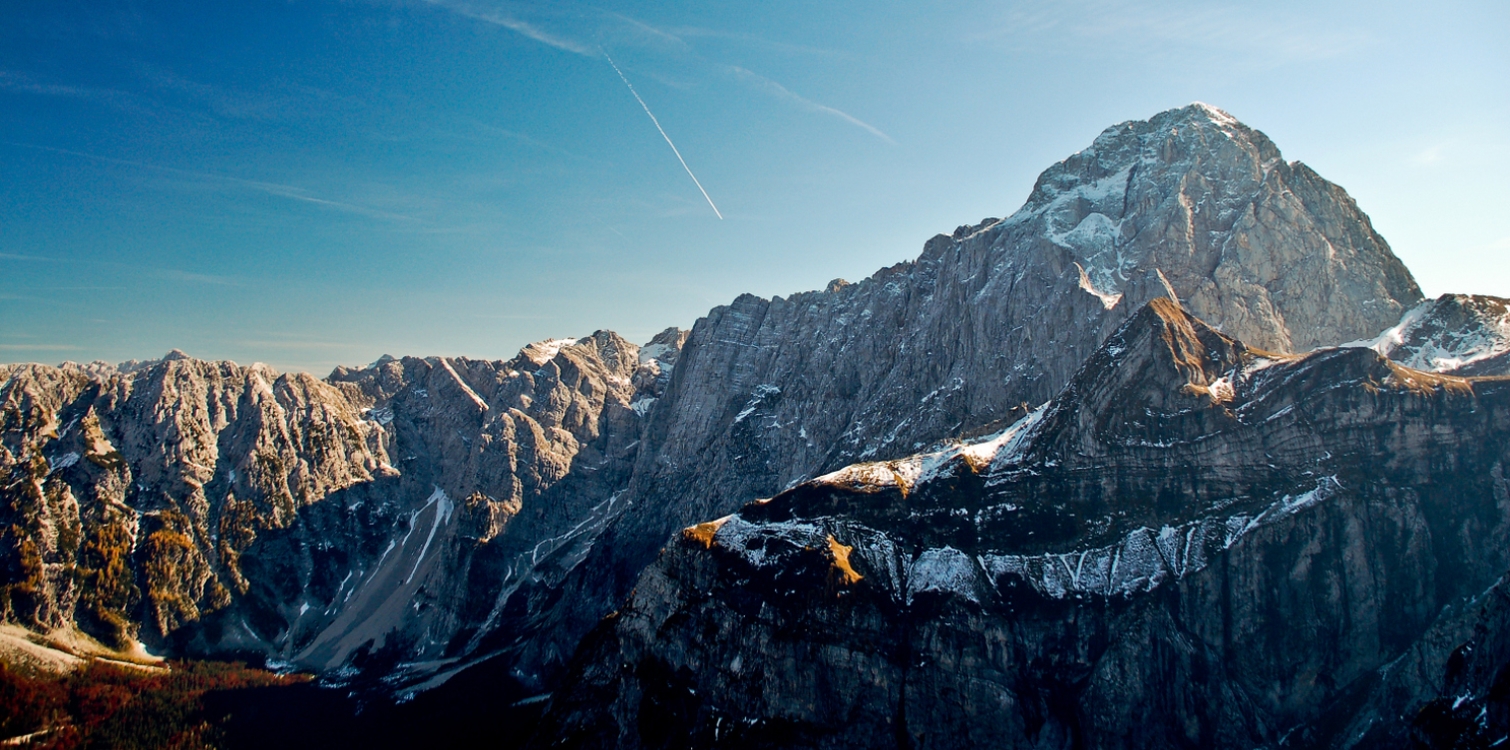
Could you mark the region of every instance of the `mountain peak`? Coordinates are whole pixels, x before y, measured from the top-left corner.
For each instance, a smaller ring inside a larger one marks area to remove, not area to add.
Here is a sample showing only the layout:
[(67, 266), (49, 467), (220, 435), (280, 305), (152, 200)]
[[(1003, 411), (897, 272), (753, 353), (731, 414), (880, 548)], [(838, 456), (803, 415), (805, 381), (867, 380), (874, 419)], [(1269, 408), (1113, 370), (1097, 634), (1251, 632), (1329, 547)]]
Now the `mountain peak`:
[(1396, 323), (1402, 313), (1422, 299), (1411, 275), (1346, 192), (1298, 163), (1287, 164), (1270, 138), (1215, 107), (1199, 102), (1105, 129), (1090, 146), (1043, 171), (1023, 208), (991, 230), (993, 242), (1059, 255), (1067, 272), (1082, 267), (1081, 288), (1096, 295), (1108, 306), (1141, 304), (1174, 288), (1191, 313), (1256, 346), (1282, 352), (1299, 352), (1348, 340), (1346, 331), (1376, 332)]
[(1172, 112), (1188, 113), (1192, 116), (1203, 116), (1213, 122), (1224, 124), (1241, 124), (1236, 118), (1224, 110), (1204, 102), (1196, 101), (1184, 107), (1169, 111)]

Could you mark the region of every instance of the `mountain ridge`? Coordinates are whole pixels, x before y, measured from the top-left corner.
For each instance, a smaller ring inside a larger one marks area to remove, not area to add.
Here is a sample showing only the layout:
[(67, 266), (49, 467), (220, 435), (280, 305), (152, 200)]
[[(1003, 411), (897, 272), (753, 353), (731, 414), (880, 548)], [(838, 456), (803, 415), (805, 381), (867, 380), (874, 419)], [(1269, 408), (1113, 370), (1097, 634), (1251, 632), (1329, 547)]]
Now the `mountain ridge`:
[[(191, 359), (176, 350), (158, 361), (62, 366), (0, 365), (0, 468), (8, 570), (2, 616), (40, 628), (73, 625), (188, 655), (236, 652), (321, 671), (330, 683), (410, 696), (484, 662), (526, 694), (547, 691), (564, 673), (581, 638), (621, 604), (664, 544), (683, 529), (865, 460), (887, 460), (1004, 429), (1064, 389), (1129, 319), (1168, 298), (1213, 325), (1170, 335), (1183, 347), (1238, 357), (1221, 341), (1246, 340), (1277, 364), (1299, 350), (1358, 341), (1396, 356), (1488, 372), (1510, 365), (1508, 340), (1494, 297), (1429, 303), (1350, 196), (1298, 162), (1285, 162), (1269, 138), (1214, 108), (1198, 104), (1108, 128), (1087, 148), (1044, 171), (1021, 210), (929, 239), (918, 258), (885, 268), (859, 282), (767, 299), (748, 294), (713, 309), (689, 330), (667, 329), (641, 348), (608, 331), (530, 344), (511, 360), (386, 356), (364, 368), (339, 367), (325, 379)], [(1185, 385), (1202, 398), (1220, 399), (1226, 385), (1192, 353)], [(1116, 427), (1085, 415), (1081, 438), (1093, 446)], [(1130, 404), (1106, 401), (1101, 421), (1137, 422)], [(136, 380), (174, 384), (167, 398), (136, 389)]]
[[(808, 747), (939, 746), (1230, 747), (1399, 745), (1414, 729), (1410, 719), (1437, 704), (1442, 673), (1479, 707), (1500, 705), (1490, 690), (1503, 666), (1491, 661), (1456, 679), (1437, 632), (1469, 633), (1453, 606), (1497, 612), (1510, 520), (1502, 469), (1510, 442), (1510, 377), (1460, 378), (1406, 369), (1363, 347), (1277, 357), (1220, 334), (1170, 302), (1154, 300), (1128, 320), (1053, 400), (999, 435), (937, 455), (855, 465), (745, 506), (732, 515), (685, 529), (646, 570), (627, 602), (587, 638), (531, 747)], [(1092, 421), (1108, 402), (1155, 419)], [(1411, 652), (1424, 659), (1422, 673), (1391, 673), (1388, 666)], [(1373, 694), (1361, 713), (1348, 693)], [(1481, 630), (1475, 642), (1506, 652)], [(1394, 691), (1374, 688), (1382, 675), (1394, 681)]]

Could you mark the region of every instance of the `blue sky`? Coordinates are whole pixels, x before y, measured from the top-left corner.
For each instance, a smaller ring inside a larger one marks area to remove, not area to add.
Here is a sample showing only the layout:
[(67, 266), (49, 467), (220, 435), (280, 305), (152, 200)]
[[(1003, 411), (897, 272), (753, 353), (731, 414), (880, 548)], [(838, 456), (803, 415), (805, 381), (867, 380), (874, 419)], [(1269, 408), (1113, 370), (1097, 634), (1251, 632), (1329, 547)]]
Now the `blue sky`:
[[(1106, 126), (1198, 100), (1223, 107), (1352, 193), (1428, 292), (1510, 293), (1510, 5), (1500, 2), (1387, 3), (1187, 2), (847, 2), (518, 4), (483, 0), (142, 3), (95, 1), (5, 4), (0, 26), (0, 361), (130, 360), (181, 348), (195, 355), (319, 372), (392, 354), (507, 357), (528, 341), (611, 328), (638, 342), (744, 293), (790, 294), (916, 256), (928, 236), (1018, 208), (1040, 170), (1087, 145)], [(616, 61), (724, 217), (719, 218), (603, 54)]]

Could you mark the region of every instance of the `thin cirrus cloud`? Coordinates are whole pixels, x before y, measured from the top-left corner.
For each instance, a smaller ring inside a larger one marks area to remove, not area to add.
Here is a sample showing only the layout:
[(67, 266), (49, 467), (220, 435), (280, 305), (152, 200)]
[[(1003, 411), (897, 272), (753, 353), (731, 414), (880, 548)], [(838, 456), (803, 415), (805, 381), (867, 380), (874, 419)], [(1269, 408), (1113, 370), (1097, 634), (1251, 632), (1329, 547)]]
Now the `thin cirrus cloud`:
[(69, 85), (42, 81), (24, 73), (8, 70), (0, 70), (0, 91), (48, 97), (72, 99), (102, 104), (132, 111), (139, 111), (151, 108), (134, 94), (114, 89)]
[(46, 151), (99, 162), (152, 170), (246, 189), (291, 200), (307, 203), (333, 210), (387, 220), (410, 222), (419, 221), (414, 217), (385, 211), (357, 204), (318, 197), (310, 194), (305, 189), (288, 185), (247, 179), (196, 170), (189, 170), (144, 162), (122, 159), (38, 144), (4, 141), (3, 145)]
[(286, 349), (295, 350), (309, 350), (322, 351), (332, 349), (359, 349), (371, 346), (366, 344), (338, 341), (282, 340), (271, 339), (269, 340), (240, 340), (235, 343), (239, 345), (252, 347)]
[(1412, 157), (1411, 161), (1415, 164), (1421, 166), (1433, 166), (1442, 161), (1445, 144), (1435, 144), (1419, 152)]
[(0, 351), (73, 351), (81, 348), (73, 345), (56, 344), (0, 344)]
[(1198, 48), (1261, 67), (1318, 61), (1338, 57), (1374, 41), (1367, 33), (1342, 27), (1323, 28), (1299, 23), (1270, 7), (1196, 6), (1185, 3), (1152, 3), (1145, 0), (1038, 0), (1014, 6), (982, 30), (973, 30), (965, 36), (978, 41), (1009, 41), (1015, 46), (1030, 46), (1037, 40), (1077, 38), (1104, 51), (1135, 49), (1173, 56), (1186, 54), (1183, 50)]
[(881, 130), (841, 110), (819, 103), (796, 94), (775, 81), (738, 66), (727, 66), (728, 70), (734, 75), (778, 98), (786, 100), (811, 111), (836, 117), (863, 129), (884, 142), (895, 145), (895, 141)]
[[(207, 284), (225, 286), (241, 286), (244, 282), (234, 277), (190, 272), (177, 269), (167, 269), (144, 267), (139, 264), (122, 263), (113, 261), (88, 259), (51, 257), (5, 253), (0, 253), (0, 260), (20, 262), (59, 263), (117, 269), (141, 273), (164, 280), (184, 283)], [(127, 289), (120, 286), (68, 286), (48, 287), (47, 291), (102, 291)], [(33, 297), (10, 295), (0, 295), (0, 299), (38, 299)]]
[(222, 286), (243, 286), (242, 282), (234, 277), (188, 272), (175, 269), (161, 269), (153, 272), (155, 276), (171, 281)]
[(496, 9), (483, 9), (468, 5), (438, 0), (420, 0), (428, 5), (441, 8), (465, 17), (503, 27), (546, 45), (587, 57), (595, 57), (596, 53), (591, 47), (568, 38), (544, 30), (535, 25)]
[[(856, 127), (889, 144), (895, 144), (894, 140), (878, 128), (844, 111), (803, 97), (777, 82), (741, 67), (713, 62), (698, 54), (681, 36), (618, 13), (600, 13), (597, 18), (615, 23), (623, 30), (636, 32), (628, 37), (643, 51), (691, 60), (710, 67), (778, 100), (793, 104), (804, 110), (836, 118)], [(508, 29), (540, 43), (565, 51), (591, 58), (604, 58), (601, 47), (577, 40), (565, 34), (544, 29), (540, 24), (523, 20), (519, 16), (495, 8), (485, 9), (444, 0), (421, 0), (424, 4)], [(698, 29), (691, 36), (723, 36), (716, 32)], [(599, 28), (599, 37), (616, 30)], [(754, 39), (746, 35), (735, 35), (747, 40)], [(624, 39), (624, 34), (613, 34)]]

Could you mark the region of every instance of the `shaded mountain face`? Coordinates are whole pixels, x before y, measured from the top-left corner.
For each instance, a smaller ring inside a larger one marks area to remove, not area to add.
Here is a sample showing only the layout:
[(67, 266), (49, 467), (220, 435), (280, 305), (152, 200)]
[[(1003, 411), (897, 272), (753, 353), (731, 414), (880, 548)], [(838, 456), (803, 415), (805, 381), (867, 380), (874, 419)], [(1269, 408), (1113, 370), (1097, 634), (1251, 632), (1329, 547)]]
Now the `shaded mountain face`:
[(986, 439), (895, 460), (852, 465), (680, 532), (641, 577), (627, 603), (588, 636), (536, 739), (541, 747), (1251, 747), (1288, 744), (1368, 747), (1404, 743), (1425, 727), (1450, 727), (1459, 706), (1431, 708), (1452, 689), (1483, 704), (1504, 660), (1473, 658), (1472, 642), (1502, 657), (1504, 634), (1481, 626), (1505, 618), (1501, 578), (1510, 568), (1510, 499), (1504, 474), (1510, 455), (1510, 378), (1460, 378), (1407, 369), (1366, 348), (1338, 348), (1295, 357), (1253, 349), (1199, 321), (1170, 300), (1153, 300), (1112, 334), (1052, 401)]
[[(548, 690), (585, 633), (620, 603), (669, 535), (858, 460), (899, 458), (952, 439), (1000, 431), (1061, 390), (1111, 333), (1147, 301), (1172, 295), (1218, 330), (1280, 354), (1377, 336), (1422, 301), (1413, 280), (1346, 193), (1298, 163), (1286, 163), (1266, 136), (1203, 104), (1108, 128), (1086, 149), (1044, 172), (1022, 210), (930, 239), (920, 256), (857, 283), (768, 300), (746, 295), (709, 313), (688, 332), (669, 329), (641, 348), (609, 333), (531, 345), (507, 363), (445, 358), (389, 358), (321, 380), (181, 357), (119, 366), (0, 366), (0, 564), (0, 617), (39, 630), (76, 624), (106, 639), (138, 639), (179, 654), (241, 652), (294, 663), (342, 682), (355, 672), (386, 678), (384, 690), (428, 689), (481, 660), (532, 690)], [(1451, 346), (1446, 322), (1390, 356)]]

